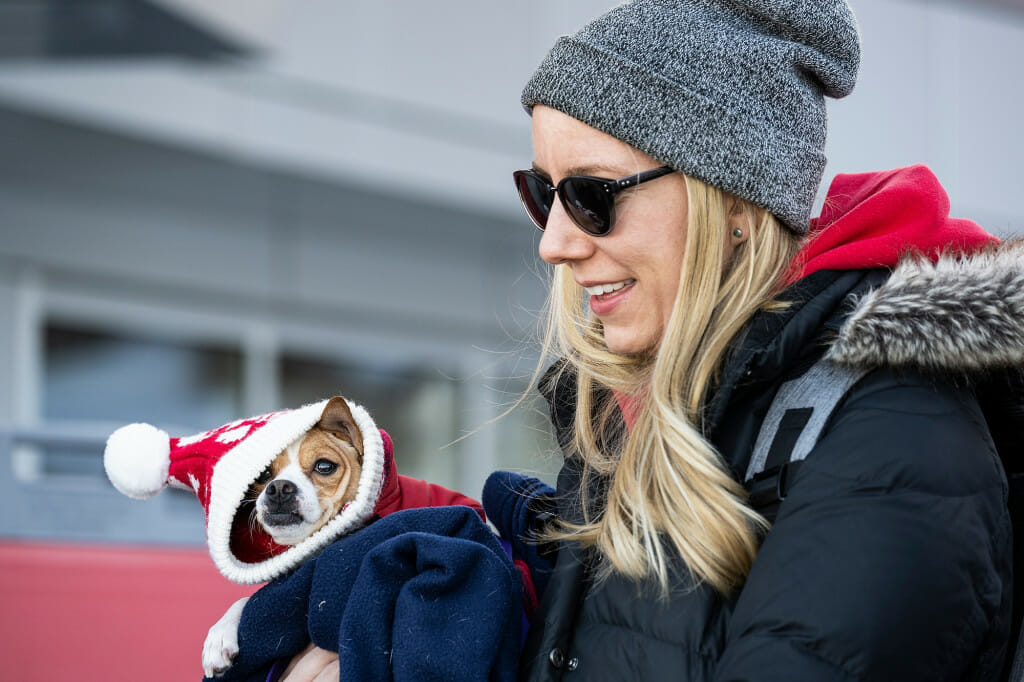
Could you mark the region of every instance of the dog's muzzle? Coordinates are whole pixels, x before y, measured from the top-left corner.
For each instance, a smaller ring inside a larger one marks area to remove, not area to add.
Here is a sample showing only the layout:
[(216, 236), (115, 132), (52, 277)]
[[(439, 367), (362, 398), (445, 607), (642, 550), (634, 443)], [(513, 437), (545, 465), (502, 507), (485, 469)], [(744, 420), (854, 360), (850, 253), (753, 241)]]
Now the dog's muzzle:
[(303, 521), (298, 502), (297, 487), (291, 481), (280, 479), (269, 482), (263, 493), (265, 502), (265, 510), (263, 518), (266, 523), (274, 526), (297, 524)]

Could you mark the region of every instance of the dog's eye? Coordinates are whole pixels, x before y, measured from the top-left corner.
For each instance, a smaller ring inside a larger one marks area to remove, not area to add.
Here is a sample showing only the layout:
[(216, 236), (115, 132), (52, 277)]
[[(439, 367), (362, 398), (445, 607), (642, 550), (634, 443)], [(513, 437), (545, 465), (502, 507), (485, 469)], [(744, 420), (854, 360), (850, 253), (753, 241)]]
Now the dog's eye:
[(257, 477), (255, 482), (260, 484), (265, 483), (270, 480), (272, 476), (272, 472), (269, 466)]
[(322, 475), (328, 475), (332, 474), (337, 470), (338, 466), (336, 463), (326, 459), (320, 459), (315, 463), (313, 468), (316, 473)]

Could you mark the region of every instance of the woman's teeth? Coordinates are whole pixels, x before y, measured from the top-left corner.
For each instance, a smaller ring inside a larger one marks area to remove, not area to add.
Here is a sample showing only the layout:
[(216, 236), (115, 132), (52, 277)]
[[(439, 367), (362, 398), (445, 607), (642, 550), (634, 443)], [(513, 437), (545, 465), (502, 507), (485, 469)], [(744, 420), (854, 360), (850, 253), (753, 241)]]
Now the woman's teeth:
[(627, 281), (620, 281), (620, 282), (605, 284), (600, 284), (585, 288), (588, 294), (592, 296), (598, 296), (620, 290), (629, 282)]

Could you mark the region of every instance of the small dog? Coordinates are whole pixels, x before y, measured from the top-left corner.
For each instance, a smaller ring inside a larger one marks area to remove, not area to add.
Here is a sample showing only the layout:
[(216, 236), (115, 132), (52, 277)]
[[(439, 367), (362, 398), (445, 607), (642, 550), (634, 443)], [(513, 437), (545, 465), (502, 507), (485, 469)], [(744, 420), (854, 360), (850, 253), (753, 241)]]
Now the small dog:
[[(346, 504), (355, 498), (362, 469), (363, 455), (363, 437), (345, 400), (335, 396), (327, 404), (318, 423), (284, 449), (250, 486), (246, 496), (247, 504), (252, 505), (251, 522), (260, 524), (278, 545), (295, 545), (316, 532), (342, 511)], [(247, 597), (234, 603), (209, 631), (203, 647), (203, 669), (208, 678), (225, 672), (238, 652), (238, 627)]]

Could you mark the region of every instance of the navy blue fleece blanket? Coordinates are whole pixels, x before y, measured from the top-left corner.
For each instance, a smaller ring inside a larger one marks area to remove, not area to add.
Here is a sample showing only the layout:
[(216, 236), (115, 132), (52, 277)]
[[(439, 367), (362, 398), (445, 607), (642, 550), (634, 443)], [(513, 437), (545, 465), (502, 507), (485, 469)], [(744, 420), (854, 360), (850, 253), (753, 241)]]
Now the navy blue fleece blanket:
[(340, 680), (477, 682), (515, 680), (520, 638), (522, 589), (518, 572), (488, 525), (469, 507), (452, 506), (399, 511), (333, 543), (290, 574), (270, 582), (254, 594), (245, 607), (239, 629), (240, 652), (228, 672), (212, 680), (262, 682), (276, 660), (297, 654), (311, 641), (321, 648), (339, 652)]

